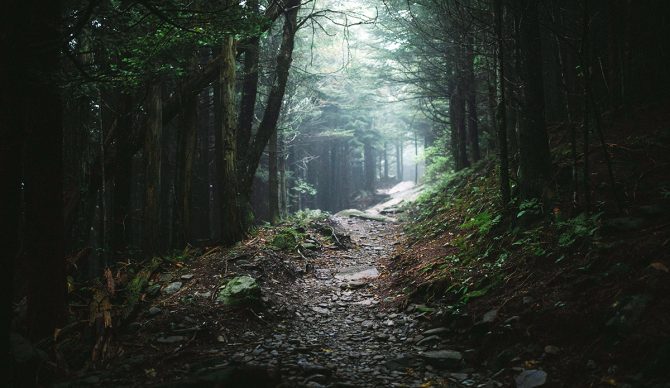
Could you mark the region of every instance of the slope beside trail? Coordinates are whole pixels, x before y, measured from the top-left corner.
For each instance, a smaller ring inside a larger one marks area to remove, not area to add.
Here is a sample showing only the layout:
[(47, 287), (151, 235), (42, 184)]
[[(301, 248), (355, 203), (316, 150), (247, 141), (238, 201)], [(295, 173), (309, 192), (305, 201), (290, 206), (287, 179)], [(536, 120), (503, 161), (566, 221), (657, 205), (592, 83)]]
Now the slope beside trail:
[[(154, 288), (161, 287), (160, 295), (145, 305), (135, 321), (117, 336), (121, 354), (97, 370), (89, 370), (71, 385), (138, 386), (286, 387), (415, 387), (467, 385), (472, 386), (484, 379), (466, 369), (469, 350), (450, 348), (447, 328), (435, 327), (427, 307), (414, 305), (399, 307), (404, 293), (389, 286), (393, 276), (387, 268), (396, 248), (403, 240), (402, 227), (393, 219), (382, 214), (394, 213), (401, 198), (415, 198), (419, 190), (408, 184), (404, 189), (393, 192), (386, 207), (379, 205), (369, 212), (344, 213), (327, 218), (328, 227), (350, 241), (345, 249), (323, 246), (313, 251), (286, 255), (262, 247), (270, 237), (261, 234), (239, 245), (233, 253), (215, 249), (190, 263), (157, 274)], [(214, 298), (224, 280), (241, 274), (250, 275), (260, 282), (264, 302), (262, 306), (224, 307)], [(308, 229), (304, 232), (316, 239), (315, 232)]]

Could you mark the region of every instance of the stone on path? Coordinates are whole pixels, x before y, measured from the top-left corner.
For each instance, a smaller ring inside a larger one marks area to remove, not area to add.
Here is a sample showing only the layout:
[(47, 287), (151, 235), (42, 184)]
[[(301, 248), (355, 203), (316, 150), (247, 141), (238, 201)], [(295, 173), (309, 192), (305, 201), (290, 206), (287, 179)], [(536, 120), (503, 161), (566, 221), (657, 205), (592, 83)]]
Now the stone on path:
[(176, 293), (182, 286), (182, 282), (172, 282), (163, 289), (163, 292), (168, 295)]
[(449, 369), (459, 366), (463, 358), (461, 353), (457, 351), (449, 350), (436, 350), (432, 351), (427, 351), (420, 354), (427, 362), (436, 367)]
[(334, 276), (338, 279), (348, 281), (355, 281), (367, 278), (376, 278), (379, 276), (379, 272), (376, 267), (364, 267), (353, 267), (342, 270)]
[(515, 378), (516, 388), (532, 388), (544, 385), (546, 382), (547, 377), (547, 373), (541, 370), (529, 369), (531, 370), (526, 370), (517, 376)]
[(260, 300), (261, 292), (259, 285), (254, 278), (245, 275), (236, 277), (227, 282), (223, 288), (219, 293), (216, 300), (226, 305), (237, 305), (252, 304), (257, 302)]

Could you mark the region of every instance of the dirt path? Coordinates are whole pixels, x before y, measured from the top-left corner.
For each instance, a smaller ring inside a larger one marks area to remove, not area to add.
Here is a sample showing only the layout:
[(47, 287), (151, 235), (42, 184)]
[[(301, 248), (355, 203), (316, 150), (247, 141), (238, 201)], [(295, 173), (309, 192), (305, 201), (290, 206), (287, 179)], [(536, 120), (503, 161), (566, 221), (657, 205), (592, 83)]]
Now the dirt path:
[(279, 377), (284, 386), (391, 387), (439, 386), (466, 378), (462, 373), (451, 373), (462, 366), (462, 353), (441, 347), (437, 350), (427, 350), (432, 346), (443, 342), (442, 335), (448, 334), (446, 328), (434, 328), (424, 318), (426, 313), (414, 308), (399, 313), (393, 302), (393, 296), (383, 295), (387, 287), (388, 274), (385, 266), (396, 245), (402, 238), (397, 224), (354, 218), (333, 217), (334, 221), (349, 232), (355, 247), (348, 250), (327, 252), (312, 259), (313, 269), (282, 293), (294, 301), (288, 308), (291, 318), (276, 324), (273, 332), (258, 339), (254, 348), (239, 349), (233, 356), (233, 360), (246, 365), (257, 365), (279, 370)]
[[(450, 331), (431, 322), (432, 316), (419, 305), (399, 311), (395, 298), (403, 292), (390, 290), (389, 283), (392, 276), (387, 267), (397, 245), (403, 242), (401, 226), (394, 222), (383, 222), (356, 217), (330, 216), (329, 223), (352, 238), (348, 250), (325, 247), (299, 255), (282, 255), (264, 247), (261, 236), (242, 244), (237, 252), (207, 254), (189, 265), (160, 273), (155, 283), (161, 287), (160, 295), (147, 304), (134, 322), (119, 335), (119, 355), (98, 371), (90, 370), (70, 385), (138, 386), (287, 387), (402, 387), (472, 385), (479, 378), (466, 369), (469, 351), (450, 348)], [(265, 302), (263, 307), (230, 309), (217, 304), (215, 297), (222, 281), (238, 274), (249, 274), (259, 281)], [(377, 205), (372, 214), (384, 213), (384, 208)], [(179, 279), (177, 292), (167, 290)]]

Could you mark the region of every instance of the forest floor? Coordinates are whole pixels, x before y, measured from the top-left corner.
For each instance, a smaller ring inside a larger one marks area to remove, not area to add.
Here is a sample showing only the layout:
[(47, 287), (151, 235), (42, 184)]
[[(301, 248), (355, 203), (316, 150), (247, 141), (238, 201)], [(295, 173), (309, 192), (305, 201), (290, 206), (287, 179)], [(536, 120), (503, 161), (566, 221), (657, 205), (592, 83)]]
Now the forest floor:
[[(294, 224), (259, 230), (255, 236), (229, 251), (215, 248), (190, 261), (178, 261), (153, 275), (154, 300), (147, 294), (137, 318), (117, 334), (113, 342), (86, 371), (62, 386), (98, 385), (109, 386), (220, 386), (224, 387), (325, 386), (379, 387), (386, 386), (446, 386), (459, 381), (467, 385), (488, 379), (468, 368), (468, 358), (473, 351), (449, 346), (449, 329), (435, 324), (432, 309), (422, 305), (406, 305), (404, 292), (388, 287), (394, 274), (389, 271), (389, 262), (404, 239), (400, 224), (383, 213), (396, 213), (398, 203), (417, 197), (420, 189), (409, 183), (403, 183), (394, 190), (388, 190), (391, 197), (385, 205), (377, 205), (371, 212), (344, 211), (335, 216), (321, 215), (307, 219), (300, 225)], [(261, 295), (259, 303), (235, 307), (225, 306), (216, 299), (223, 282), (248, 274), (260, 283)], [(299, 233), (298, 241), (282, 251), (282, 236), (294, 236)], [(501, 386), (491, 380), (491, 386)]]
[[(113, 300), (114, 291), (132, 288), (122, 267), (99, 286), (110, 296), (88, 312), (93, 303), (81, 303), (82, 336), (62, 335), (55, 353), (65, 360), (59, 370), (62, 386), (265, 387), (539, 387), (670, 387), (670, 233), (669, 104), (643, 108), (632, 119), (614, 121), (609, 135), (619, 141), (608, 143), (617, 178), (616, 190), (609, 186), (602, 148), (592, 147), (594, 210), (587, 215), (573, 208), (569, 187), (562, 177), (569, 176), (570, 162), (561, 126), (552, 129), (557, 156), (559, 199), (549, 213), (537, 202), (522, 202), (512, 211), (500, 211), (496, 171), (490, 159), (423, 189), (405, 181), (383, 193), (388, 198), (365, 211), (349, 209), (332, 216), (318, 211), (299, 213), (278, 225), (259, 227), (248, 239), (229, 249), (214, 247), (163, 258), (151, 271), (129, 318), (118, 318), (125, 302)], [(245, 303), (233, 304), (220, 296), (233, 288), (230, 281), (253, 278)], [(71, 295), (88, 302), (92, 296), (76, 289)]]

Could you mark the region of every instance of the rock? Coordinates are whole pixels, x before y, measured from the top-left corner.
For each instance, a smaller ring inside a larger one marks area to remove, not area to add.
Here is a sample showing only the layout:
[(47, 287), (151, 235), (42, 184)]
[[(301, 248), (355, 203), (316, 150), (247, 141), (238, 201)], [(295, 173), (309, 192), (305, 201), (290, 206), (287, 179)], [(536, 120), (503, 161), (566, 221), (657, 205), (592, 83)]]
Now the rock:
[(181, 289), (183, 283), (181, 282), (173, 282), (169, 284), (163, 289), (164, 293), (169, 295), (175, 293)]
[(457, 351), (449, 350), (436, 350), (434, 351), (427, 351), (422, 353), (421, 355), (427, 362), (436, 367), (449, 369), (459, 366), (462, 361), (463, 357), (461, 353)]
[(395, 219), (386, 216), (373, 214), (369, 213), (356, 209), (347, 209), (339, 212), (335, 214), (335, 216), (344, 217), (350, 217), (371, 220), (382, 222), (394, 222)]
[(534, 302), (534, 298), (530, 296), (524, 296), (522, 300), (522, 303), (526, 305)]
[(637, 323), (641, 317), (647, 306), (652, 299), (651, 295), (643, 294), (637, 294), (639, 295), (624, 296), (614, 304), (615, 314), (606, 324), (608, 327), (613, 328), (622, 334), (624, 334), (632, 329)]
[(324, 366), (317, 364), (309, 362), (303, 359), (300, 359), (297, 364), (302, 370), (305, 375), (322, 375), (327, 377), (332, 375), (332, 370)]
[(152, 297), (156, 297), (160, 292), (161, 288), (161, 285), (159, 284), (153, 284), (149, 286), (148, 286), (146, 290), (146, 294)]
[(181, 342), (187, 339), (183, 336), (169, 336), (167, 337), (161, 337), (157, 338), (156, 342), (163, 344), (171, 344)]
[(355, 280), (347, 283), (342, 283), (340, 287), (340, 288), (345, 289), (360, 289), (369, 286), (369, 282), (361, 280)]
[(458, 381), (462, 381), (467, 379), (470, 376), (466, 373), (449, 373), (450, 377)]
[(384, 364), (386, 368), (392, 371), (402, 371), (408, 368), (412, 367), (415, 362), (415, 360), (413, 357), (405, 355), (400, 355), (400, 356), (388, 361)]
[(423, 335), (427, 336), (436, 335), (441, 335), (449, 332), (449, 329), (445, 327), (437, 327), (423, 332)]
[(183, 274), (185, 275), (181, 275), (180, 279), (182, 280), (187, 281), (193, 278), (194, 276), (194, 274)]
[(531, 370), (526, 370), (517, 376), (515, 378), (516, 388), (532, 388), (544, 385), (546, 382), (547, 377), (547, 373), (541, 370), (529, 369)]
[(223, 289), (220, 290), (216, 300), (226, 305), (239, 305), (259, 303), (261, 295), (261, 290), (255, 279), (245, 275), (236, 277), (227, 282)]
[(157, 315), (162, 312), (162, 309), (159, 308), (155, 306), (153, 306), (148, 310), (148, 314), (151, 316), (153, 316)]
[(328, 380), (327, 376), (326, 376), (322, 374), (313, 374), (308, 377), (304, 380), (303, 384), (307, 384), (311, 382), (316, 383), (317, 383), (322, 386), (323, 384), (327, 384)]
[(319, 248), (320, 247), (316, 244), (312, 243), (306, 243), (308, 242), (301, 244), (302, 246), (302, 248), (309, 250), (318, 250)]
[(202, 292), (198, 292), (196, 291), (194, 295), (194, 296), (207, 299), (210, 298), (212, 293), (210, 291)]
[(348, 268), (337, 273), (335, 276), (338, 279), (348, 281), (356, 281), (367, 278), (376, 278), (379, 276), (379, 272), (376, 267), (364, 266), (357, 266)]
[(484, 323), (491, 323), (495, 321), (497, 317), (498, 313), (498, 309), (493, 309), (484, 314), (482, 321)]
[(435, 343), (439, 342), (442, 338), (437, 335), (432, 335), (422, 339), (415, 344), (418, 346), (428, 346)]
[(331, 313), (329, 309), (321, 307), (316, 306), (311, 308), (313, 311), (318, 313), (321, 314), (327, 315)]
[(557, 355), (560, 351), (561, 350), (557, 347), (552, 345), (548, 345), (544, 347), (544, 352), (549, 355)]

